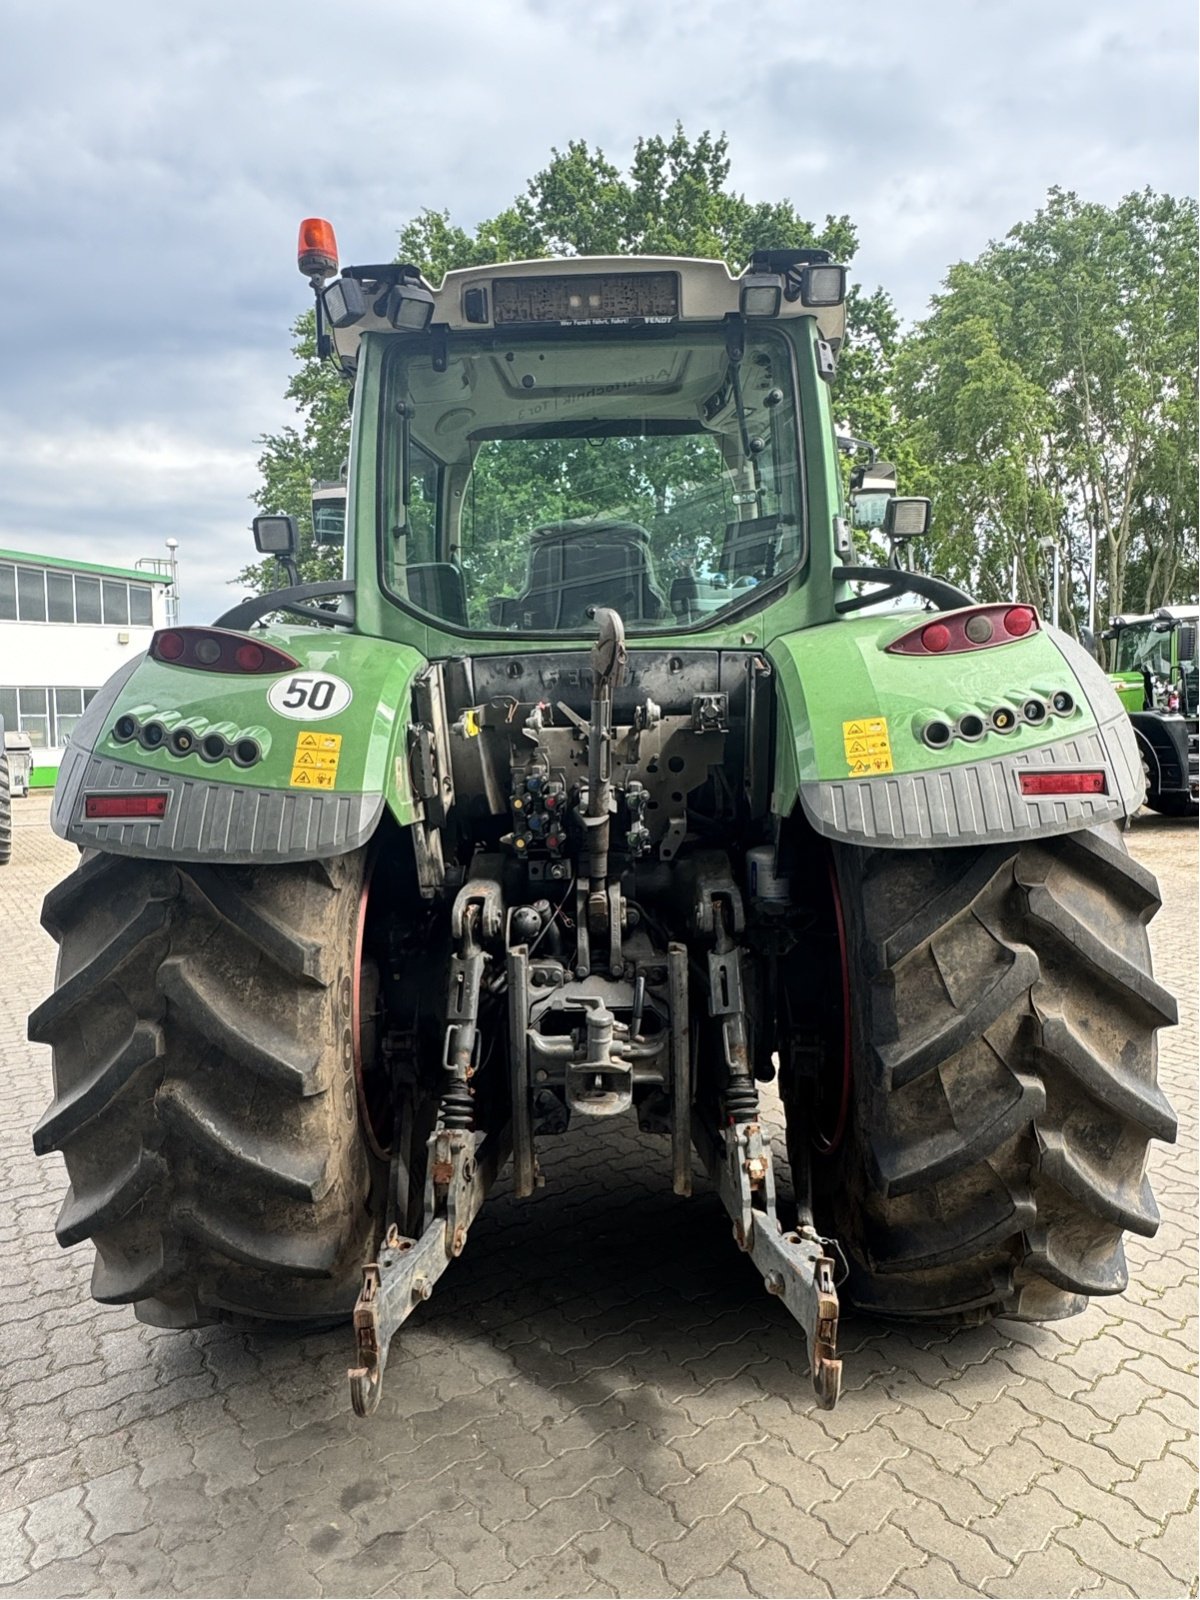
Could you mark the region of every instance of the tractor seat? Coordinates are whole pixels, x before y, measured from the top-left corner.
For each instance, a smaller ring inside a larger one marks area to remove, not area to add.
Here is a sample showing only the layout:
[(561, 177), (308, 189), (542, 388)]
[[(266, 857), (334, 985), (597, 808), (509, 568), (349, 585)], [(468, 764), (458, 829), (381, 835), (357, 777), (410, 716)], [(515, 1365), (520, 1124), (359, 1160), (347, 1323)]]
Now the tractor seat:
[(588, 608), (611, 607), (626, 621), (655, 621), (667, 613), (667, 601), (654, 576), (648, 531), (633, 523), (595, 519), (580, 519), (536, 528), (531, 535), (526, 589), (520, 596), (492, 601), (492, 620), (502, 626), (537, 632), (581, 629), (589, 626)]

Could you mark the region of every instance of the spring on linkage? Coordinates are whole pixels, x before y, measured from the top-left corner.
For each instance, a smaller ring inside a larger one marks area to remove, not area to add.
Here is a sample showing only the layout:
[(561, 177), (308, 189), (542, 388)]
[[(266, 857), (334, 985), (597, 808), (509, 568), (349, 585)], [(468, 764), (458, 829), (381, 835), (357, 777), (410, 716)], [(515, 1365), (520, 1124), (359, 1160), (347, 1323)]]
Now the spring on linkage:
[(725, 1106), (729, 1119), (738, 1124), (755, 1121), (759, 1115), (758, 1095), (756, 1086), (753, 1079), (745, 1078), (732, 1079), (725, 1090)]
[(444, 1129), (470, 1131), (474, 1126), (473, 1109), (473, 1098), (467, 1084), (461, 1080), (455, 1080), (442, 1096), (439, 1107), (439, 1123)]

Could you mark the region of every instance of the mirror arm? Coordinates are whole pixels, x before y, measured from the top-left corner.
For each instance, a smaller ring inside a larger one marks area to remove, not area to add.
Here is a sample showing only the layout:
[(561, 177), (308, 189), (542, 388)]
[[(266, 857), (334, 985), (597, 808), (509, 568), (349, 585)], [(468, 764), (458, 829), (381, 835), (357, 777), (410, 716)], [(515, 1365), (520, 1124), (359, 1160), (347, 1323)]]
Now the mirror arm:
[(212, 626), (244, 631), (272, 611), (283, 611), (326, 625), (349, 628), (354, 626), (353, 611), (344, 612), (326, 611), (303, 602), (338, 595), (353, 595), (356, 586), (352, 579), (305, 583), (247, 598), (218, 617)]
[(913, 593), (931, 601), (938, 610), (951, 610), (976, 604), (973, 597), (944, 580), (889, 567), (839, 566), (832, 569), (834, 582), (870, 582), (883, 586), (876, 591), (837, 602), (834, 608), (841, 615), (906, 592)]

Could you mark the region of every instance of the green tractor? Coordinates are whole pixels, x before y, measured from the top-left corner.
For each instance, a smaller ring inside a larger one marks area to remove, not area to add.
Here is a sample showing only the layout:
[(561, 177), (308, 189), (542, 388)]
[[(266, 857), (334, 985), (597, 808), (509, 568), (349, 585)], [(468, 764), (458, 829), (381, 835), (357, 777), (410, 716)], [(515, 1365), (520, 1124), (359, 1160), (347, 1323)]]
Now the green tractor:
[(1116, 615), (1102, 637), (1113, 642), (1111, 680), (1130, 717), (1145, 772), (1147, 788), (1146, 805), (1169, 815), (1196, 815), (1200, 809), (1200, 755), (1198, 751), (1197, 634), (1200, 605), (1163, 606), (1151, 615)]
[[(71, 1181), (56, 1234), (96, 1246), (92, 1294), (158, 1326), (354, 1319), (351, 1401), (361, 1415), (377, 1405), (390, 1339), (462, 1249), (490, 1184), (510, 1162), (517, 1197), (534, 1192), (542, 1140), (624, 1116), (658, 1137), (676, 1194), (691, 1193), (695, 1151), (765, 1285), (804, 1326), (818, 1404), (837, 1400), (839, 1295), (874, 1314), (954, 1323), (1063, 1317), (1127, 1285), (1123, 1233), (1154, 1234), (1159, 1216), (1144, 1174), (1148, 1140), (1175, 1138), (1175, 1117), (1156, 1083), (1155, 1030), (1176, 1018), (1173, 999), (1152, 979), (1146, 929), (1160, 896), (1120, 838), (1145, 789), (1129, 718), (1094, 660), (1025, 604), (983, 604), (936, 577), (854, 562), (853, 521), (901, 538), (927, 527), (929, 502), (900, 496), (877, 465), (844, 497), (829, 395), (844, 328), (845, 271), (819, 250), (761, 251), (739, 277), (718, 261), (654, 258), (540, 260), (450, 272), (437, 289), (400, 263), (338, 269), (331, 228), (304, 223), (299, 264), (316, 291), (319, 345), (354, 383), (354, 419), (344, 504), (322, 520), (346, 545), (342, 581), (295, 582), (296, 528), (286, 516), (256, 519), (257, 548), (278, 554), (291, 582), (202, 626), (165, 628), (93, 699), (64, 756), (52, 823), (84, 852), (78, 869), (48, 895), (42, 921), (60, 945), (56, 989), (31, 1017), (31, 1036), (54, 1047), (54, 1099), (33, 1136), (38, 1152), (62, 1151)], [(785, 1114), (791, 1184), (779, 1183), (759, 1087), (774, 1080)]]

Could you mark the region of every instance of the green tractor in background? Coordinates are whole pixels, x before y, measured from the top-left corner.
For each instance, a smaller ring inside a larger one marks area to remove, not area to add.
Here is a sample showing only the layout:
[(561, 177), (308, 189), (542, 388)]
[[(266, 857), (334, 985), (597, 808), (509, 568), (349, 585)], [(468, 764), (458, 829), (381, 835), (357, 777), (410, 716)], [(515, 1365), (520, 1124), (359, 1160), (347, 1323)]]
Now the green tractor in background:
[(1200, 809), (1200, 750), (1198, 746), (1197, 633), (1200, 605), (1163, 606), (1151, 615), (1123, 615), (1114, 617), (1102, 637), (1113, 642), (1111, 680), (1130, 716), (1145, 772), (1147, 786), (1146, 805), (1170, 815), (1196, 815)]
[[(818, 1403), (837, 1400), (839, 1292), (875, 1314), (942, 1321), (1060, 1318), (1127, 1284), (1123, 1233), (1154, 1234), (1159, 1217), (1144, 1174), (1148, 1140), (1175, 1138), (1175, 1119), (1156, 1082), (1155, 1034), (1176, 1008), (1151, 975), (1146, 925), (1160, 902), (1154, 879), (1126, 856), (1120, 827), (1143, 801), (1143, 766), (1122, 705), (1090, 655), (1024, 605), (982, 604), (938, 578), (856, 563), (829, 399), (844, 326), (845, 271), (817, 250), (761, 251), (739, 277), (718, 262), (659, 258), (542, 260), (451, 272), (437, 289), (401, 263), (338, 269), (331, 228), (313, 220), (301, 227), (300, 266), (316, 290), (319, 344), (355, 385), (347, 487), (327, 486), (324, 528), (345, 538), (344, 579), (298, 584), (291, 519), (257, 518), (256, 539), (293, 580), (204, 626), (166, 628), (92, 700), (63, 759), (53, 827), (84, 850), (80, 867), (46, 898), (43, 921), (60, 945), (57, 987), (31, 1018), (31, 1036), (54, 1047), (54, 1099), (33, 1136), (38, 1151), (62, 1151), (70, 1178), (57, 1238), (95, 1243), (94, 1294), (160, 1326), (354, 1317), (354, 1409), (375, 1408), (390, 1339), (462, 1249), (491, 1181), (510, 1162), (518, 1198), (535, 1190), (541, 1140), (624, 1116), (659, 1137), (675, 1192), (690, 1193), (696, 1151), (746, 1253), (805, 1328)], [(857, 519), (898, 540), (927, 528), (929, 507), (868, 466), (856, 478)], [(779, 1185), (758, 1091), (774, 1079), (785, 1111), (791, 1186)]]

